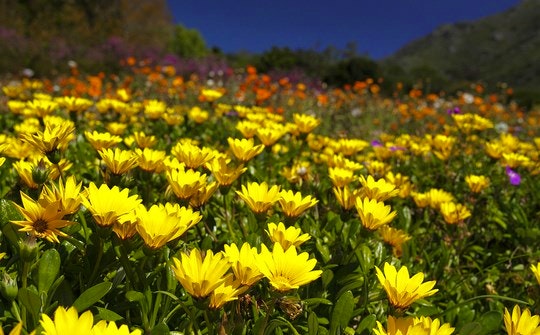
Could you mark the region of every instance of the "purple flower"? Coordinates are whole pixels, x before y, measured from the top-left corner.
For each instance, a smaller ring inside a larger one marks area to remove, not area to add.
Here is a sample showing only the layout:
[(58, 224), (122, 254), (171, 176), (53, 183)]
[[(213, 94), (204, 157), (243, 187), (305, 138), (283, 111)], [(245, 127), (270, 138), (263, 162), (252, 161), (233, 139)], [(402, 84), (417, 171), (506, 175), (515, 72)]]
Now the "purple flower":
[(460, 114), (461, 112), (460, 108), (459, 107), (455, 107), (451, 109), (449, 109), (447, 110), (447, 114), (451, 115), (456, 114)]
[(519, 174), (508, 166), (507, 167), (506, 165), (505, 170), (510, 182), (510, 184), (518, 186), (521, 182), (521, 178)]
[(378, 147), (382, 146), (382, 143), (378, 140), (373, 140), (372, 142), (371, 140), (371, 145), (374, 147)]

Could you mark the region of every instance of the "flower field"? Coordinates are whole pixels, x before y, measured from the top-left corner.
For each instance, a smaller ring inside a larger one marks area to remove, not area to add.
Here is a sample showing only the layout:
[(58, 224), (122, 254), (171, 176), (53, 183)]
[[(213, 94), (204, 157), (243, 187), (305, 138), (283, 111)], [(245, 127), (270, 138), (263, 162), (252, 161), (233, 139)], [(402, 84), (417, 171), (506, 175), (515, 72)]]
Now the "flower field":
[(0, 272), (0, 322), (6, 334), (347, 334), (540, 334), (540, 319), (540, 110), (525, 110), (513, 102), (510, 88), (489, 94), (481, 84), (455, 94), (425, 94), (421, 89), (405, 90), (399, 85), (391, 97), (382, 95), (379, 81), (367, 80), (336, 89), (259, 74), (254, 68), (228, 73), (214, 73), (208, 78), (178, 76), (172, 67), (152, 66), (130, 60), (130, 68), (123, 74), (80, 75), (74, 68), (71, 74), (48, 80), (27, 79), (3, 84), (0, 96)]

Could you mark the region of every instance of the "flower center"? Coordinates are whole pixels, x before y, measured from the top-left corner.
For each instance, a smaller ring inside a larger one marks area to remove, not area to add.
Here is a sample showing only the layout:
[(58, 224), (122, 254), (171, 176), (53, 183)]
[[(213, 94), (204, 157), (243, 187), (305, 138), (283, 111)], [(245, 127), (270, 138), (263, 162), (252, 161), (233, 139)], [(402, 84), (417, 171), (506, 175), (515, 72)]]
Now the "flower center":
[(43, 233), (47, 231), (48, 227), (47, 221), (46, 221), (42, 219), (38, 219), (38, 220), (34, 222), (33, 226), (35, 231), (38, 233)]

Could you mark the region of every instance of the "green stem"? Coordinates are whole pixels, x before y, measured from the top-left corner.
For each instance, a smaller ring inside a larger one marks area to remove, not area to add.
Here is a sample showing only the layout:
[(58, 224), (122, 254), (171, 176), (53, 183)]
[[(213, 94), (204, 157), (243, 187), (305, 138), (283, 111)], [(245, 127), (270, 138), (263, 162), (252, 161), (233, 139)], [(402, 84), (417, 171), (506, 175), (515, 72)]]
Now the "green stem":
[(215, 334), (213, 326), (213, 324), (208, 316), (208, 310), (204, 310), (204, 313), (203, 313), (207, 328), (207, 334), (209, 335), (213, 335)]
[(104, 245), (103, 240), (100, 236), (98, 239), (98, 252), (94, 267), (89, 280), (88, 281), (88, 285), (90, 286), (96, 278), (99, 269), (101, 264), (101, 260), (103, 256), (103, 251)]
[(453, 310), (469, 303), (476, 300), (485, 299), (496, 299), (509, 301), (517, 303), (526, 305), (530, 305), (528, 302), (513, 298), (504, 296), (494, 295), (480, 295), (466, 300), (462, 302), (448, 308), (435, 316), (438, 318), (447, 313)]
[(162, 294), (157, 294), (157, 296), (155, 300), (154, 307), (152, 313), (152, 315), (150, 321), (150, 327), (152, 328), (155, 326), (158, 312), (161, 304), (162, 298)]
[(113, 243), (117, 245), (114, 249), (125, 271), (128, 281), (132, 287), (136, 287), (136, 283), (135, 276), (131, 267), (129, 263), (129, 259), (127, 251), (128, 249), (126, 241), (120, 240), (117, 236), (113, 236)]
[(259, 335), (264, 335), (266, 327), (270, 318), (270, 316), (273, 312), (275, 307), (276, 302), (277, 304), (277, 299), (273, 299), (271, 304), (264, 318), (264, 320), (259, 330)]
[[(31, 266), (30, 262), (24, 261), (23, 264), (21, 278), (21, 283), (22, 281), (21, 288), (24, 288), (23, 289), (27, 287), (27, 281), (29, 274), (30, 266)], [(26, 325), (27, 317), (27, 312), (26, 308), (24, 304), (21, 304), (21, 321), (22, 321), (24, 325)]]
[(225, 221), (228, 229), (231, 236), (232, 241), (236, 242), (236, 235), (232, 226), (231, 220), (232, 214), (233, 213), (229, 213), (230, 208), (230, 201), (228, 201), (228, 197), (227, 195), (223, 195), (224, 199), (224, 207)]

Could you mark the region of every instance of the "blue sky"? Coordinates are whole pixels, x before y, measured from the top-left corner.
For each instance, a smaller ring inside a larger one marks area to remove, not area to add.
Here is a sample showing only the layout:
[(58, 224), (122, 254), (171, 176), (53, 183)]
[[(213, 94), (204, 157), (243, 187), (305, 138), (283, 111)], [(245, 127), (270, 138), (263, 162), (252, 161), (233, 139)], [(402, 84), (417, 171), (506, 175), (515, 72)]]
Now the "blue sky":
[(349, 42), (355, 42), (358, 51), (376, 59), (380, 59), (393, 53), (408, 42), (421, 37), (443, 24), (473, 20), (503, 11), (519, 3), (519, 0), (454, 0), (450, 1), (428, 0), (336, 0), (332, 1), (312, 0), (235, 1), (217, 0), (168, 0), (175, 22), (200, 31), (209, 46), (216, 46), (225, 52), (235, 52), (243, 50), (258, 53), (269, 49), (273, 46), (322, 50), (327, 46), (332, 45), (342, 49)]

